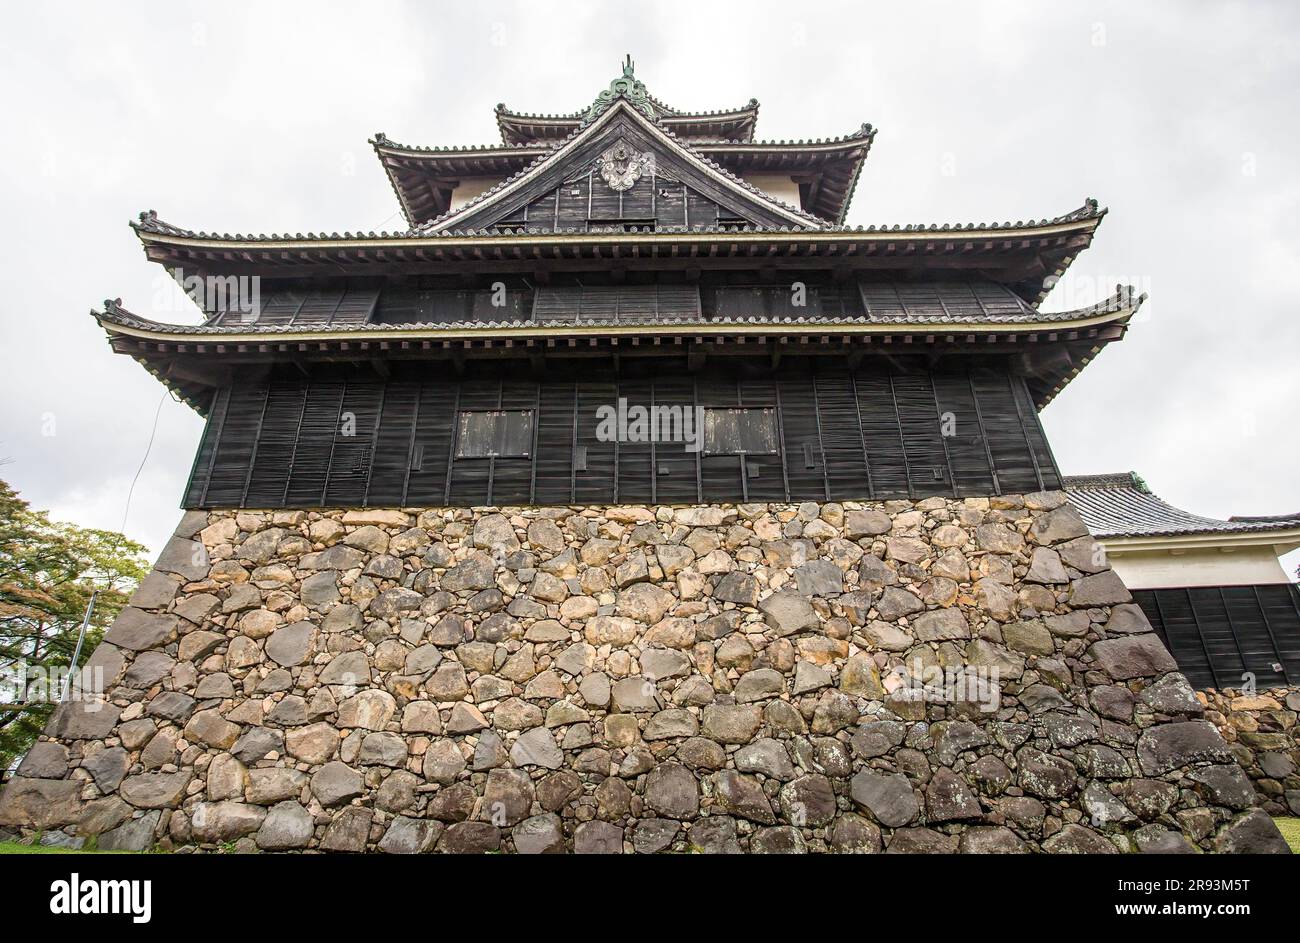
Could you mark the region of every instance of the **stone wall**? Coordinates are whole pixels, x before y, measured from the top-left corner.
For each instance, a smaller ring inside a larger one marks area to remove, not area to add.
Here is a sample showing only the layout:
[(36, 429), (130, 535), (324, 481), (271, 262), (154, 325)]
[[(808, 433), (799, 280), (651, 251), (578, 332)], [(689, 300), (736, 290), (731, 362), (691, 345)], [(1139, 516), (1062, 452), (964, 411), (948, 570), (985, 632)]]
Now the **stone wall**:
[(1252, 694), (1230, 689), (1201, 691), (1198, 696), (1207, 709), (1206, 716), (1217, 726), (1237, 761), (1254, 783), (1262, 808), (1273, 815), (1300, 816), (1300, 730), (1297, 726), (1297, 717), (1300, 712), (1300, 690), (1292, 687), (1259, 691)]
[(0, 821), (68, 841), (96, 835), (99, 847), (360, 851), (803, 852), (1286, 850), (1223, 739), (1061, 492), (1014, 497), (839, 504), (191, 513), (93, 657), (110, 684), (107, 704), (65, 704), (0, 799)]

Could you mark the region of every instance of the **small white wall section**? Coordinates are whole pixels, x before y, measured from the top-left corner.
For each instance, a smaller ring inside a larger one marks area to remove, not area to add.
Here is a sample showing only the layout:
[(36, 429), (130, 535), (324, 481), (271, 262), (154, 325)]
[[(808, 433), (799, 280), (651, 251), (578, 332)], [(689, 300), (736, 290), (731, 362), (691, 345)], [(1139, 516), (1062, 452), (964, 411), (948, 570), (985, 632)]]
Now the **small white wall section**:
[(1182, 550), (1126, 551), (1107, 545), (1109, 563), (1130, 590), (1179, 587), (1284, 583), (1290, 580), (1278, 560), (1274, 547), (1265, 545), (1230, 549), (1204, 548)]
[(463, 177), (453, 191), (451, 196), (450, 207), (451, 212), (457, 210), (492, 187), (501, 182), (502, 178), (498, 176), (494, 177)]
[(796, 208), (802, 208), (799, 186), (789, 175), (754, 173), (745, 175), (743, 179), (748, 183), (772, 197)]

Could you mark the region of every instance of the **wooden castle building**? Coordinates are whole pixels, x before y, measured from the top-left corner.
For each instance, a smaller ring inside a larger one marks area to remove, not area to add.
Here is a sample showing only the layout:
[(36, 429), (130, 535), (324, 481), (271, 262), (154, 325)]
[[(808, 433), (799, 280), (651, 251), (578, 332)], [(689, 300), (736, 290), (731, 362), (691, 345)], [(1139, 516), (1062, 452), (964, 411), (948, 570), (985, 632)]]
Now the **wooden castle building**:
[[(182, 278), (261, 279), (257, 311), (213, 309), (198, 327), (154, 323), (112, 302), (98, 315), (117, 352), (130, 354), (208, 418), (184, 504), (190, 508), (748, 501), (986, 495), (1059, 488), (1060, 475), (1035, 414), (1106, 344), (1121, 338), (1140, 300), (1128, 289), (1087, 310), (1047, 313), (1038, 308), (1048, 289), (1092, 238), (1105, 213), (1093, 201), (1057, 218), (1012, 223), (851, 227), (842, 222), (875, 132), (868, 126), (829, 142), (754, 141), (758, 105), (707, 115), (676, 111), (649, 95), (628, 68), (589, 108), (565, 117), (528, 116), (497, 109), (503, 144), (484, 148), (418, 148), (377, 137), (372, 142), (412, 227), (407, 232), (241, 236), (190, 232), (145, 213), (135, 227), (148, 257)], [(620, 399), (650, 408), (702, 411), (705, 439), (692, 452), (679, 441), (601, 441), (595, 409)]]
[(1285, 844), (1176, 664), (1072, 506), (1037, 413), (1109, 343), (1122, 339), (1142, 299), (1128, 288), (1085, 310), (1044, 311), (1047, 292), (1091, 241), (1106, 212), (1091, 200), (1060, 216), (1017, 222), (850, 226), (846, 216), (876, 134), (869, 125), (825, 141), (757, 139), (758, 102), (717, 112), (675, 109), (649, 93), (630, 62), (588, 105), (563, 116), (496, 110), (499, 145), (432, 148), (371, 141), (409, 225), (400, 233), (215, 234), (174, 226), (148, 211), (133, 226), (148, 259), (199, 291), (202, 324), (159, 323), (114, 300), (94, 314), (116, 352), (132, 357), (206, 418), (174, 538), (91, 659), (107, 690), (99, 703), (66, 702), (0, 798), (0, 823), (118, 848), (444, 852), (944, 852), (1285, 851)]

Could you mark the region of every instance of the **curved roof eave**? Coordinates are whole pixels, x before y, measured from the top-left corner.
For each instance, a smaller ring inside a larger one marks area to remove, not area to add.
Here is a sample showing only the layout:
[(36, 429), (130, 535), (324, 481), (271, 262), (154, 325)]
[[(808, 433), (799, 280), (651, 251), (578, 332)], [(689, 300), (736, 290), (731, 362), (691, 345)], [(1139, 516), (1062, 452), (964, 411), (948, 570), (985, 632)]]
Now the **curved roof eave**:
[(151, 210), (141, 214), (142, 220), (130, 224), (142, 242), (225, 248), (255, 247), (276, 248), (306, 248), (441, 245), (461, 241), (474, 244), (529, 242), (619, 241), (626, 242), (669, 241), (683, 237), (704, 237), (721, 234), (730, 242), (750, 238), (786, 238), (800, 243), (815, 240), (845, 241), (864, 237), (904, 241), (948, 240), (981, 236), (1009, 239), (1045, 234), (1092, 231), (1108, 211), (1091, 200), (1083, 207), (1063, 216), (1026, 221), (836, 226), (815, 230), (777, 229), (664, 228), (654, 232), (624, 233), (620, 231), (536, 230), (508, 233), (479, 230), (452, 230), (354, 233), (236, 234), (189, 230), (163, 223)]
[(1174, 506), (1155, 495), (1141, 478), (1132, 472), (1102, 475), (1067, 476), (1062, 484), (1094, 536), (1101, 540), (1123, 541), (1125, 546), (1136, 550), (1136, 542), (1150, 542), (1155, 550), (1160, 539), (1207, 538), (1200, 543), (1210, 546), (1217, 542), (1240, 542), (1240, 538), (1247, 535), (1263, 535), (1283, 542), (1300, 535), (1300, 515), (1224, 520), (1197, 515)]
[[(736, 108), (709, 111), (687, 112), (668, 106), (651, 94), (648, 99), (659, 114), (657, 119), (671, 125), (740, 123), (748, 125), (749, 129), (746, 141), (752, 139), (760, 107), (757, 100), (751, 98), (746, 105)], [(498, 130), (504, 143), (511, 144), (511, 131), (523, 127), (549, 127), (565, 132), (579, 127), (589, 111), (589, 107), (574, 112), (562, 114), (548, 114), (515, 112), (500, 102), (494, 110)]]
[(91, 314), (107, 332), (152, 340), (210, 341), (214, 343), (263, 343), (270, 339), (281, 342), (318, 340), (456, 338), (480, 336), (488, 332), (501, 338), (567, 336), (584, 329), (605, 335), (648, 335), (678, 332), (685, 328), (699, 334), (733, 334), (756, 333), (824, 334), (828, 331), (845, 334), (965, 334), (1061, 332), (1126, 321), (1135, 313), (1144, 296), (1134, 299), (1130, 290), (1089, 308), (1043, 315), (1035, 320), (968, 321), (942, 320), (937, 318), (884, 320), (865, 316), (854, 318), (723, 318), (643, 322), (587, 322), (576, 327), (571, 324), (548, 325), (530, 321), (339, 325), (294, 329), (293, 325), (277, 325), (273, 328), (240, 325), (222, 326), (168, 324), (137, 315), (122, 307), (120, 300), (105, 301), (103, 312), (92, 310)]
[(557, 251), (579, 245), (598, 250), (636, 246), (647, 247), (722, 243), (734, 247), (758, 242), (785, 245), (792, 254), (809, 246), (809, 255), (838, 253), (842, 259), (857, 251), (852, 245), (934, 244), (955, 247), (979, 239), (992, 247), (1009, 246), (1019, 240), (1079, 236), (1076, 244), (1058, 247), (1048, 261), (1052, 269), (1013, 279), (1021, 296), (1037, 307), (1077, 255), (1086, 248), (1107, 211), (1090, 198), (1078, 210), (1050, 219), (1009, 222), (847, 226), (819, 221), (819, 228), (788, 227), (735, 229), (715, 227), (665, 227), (653, 232), (626, 232), (620, 229), (519, 230), (510, 232), (452, 229), (370, 233), (229, 234), (187, 230), (164, 222), (151, 210), (130, 224), (153, 259), (168, 266), (163, 254), (204, 252), (251, 261), (250, 252), (303, 253), (300, 264), (333, 264), (322, 257), (322, 249), (342, 254), (391, 250), (454, 250), (515, 252), (522, 242), (535, 250)]

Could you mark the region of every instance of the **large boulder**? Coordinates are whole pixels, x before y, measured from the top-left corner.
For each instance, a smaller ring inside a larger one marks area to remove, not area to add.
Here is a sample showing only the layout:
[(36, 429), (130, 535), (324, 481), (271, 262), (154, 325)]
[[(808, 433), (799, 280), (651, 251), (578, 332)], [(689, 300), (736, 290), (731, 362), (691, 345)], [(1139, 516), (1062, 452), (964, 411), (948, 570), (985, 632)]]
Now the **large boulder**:
[(915, 819), (920, 811), (920, 803), (906, 776), (872, 769), (864, 769), (855, 775), (850, 782), (850, 796), (855, 804), (868, 812), (882, 825), (893, 828), (905, 825)]
[(310, 812), (297, 802), (291, 800), (278, 803), (268, 811), (257, 832), (255, 840), (259, 848), (266, 850), (286, 850), (306, 847), (312, 838), (314, 830), (314, 822)]
[(681, 820), (695, 818), (699, 808), (699, 788), (695, 776), (680, 764), (669, 762), (656, 767), (648, 775), (645, 788), (645, 800), (648, 807), (666, 818)]
[(1146, 729), (1137, 742), (1137, 756), (1144, 774), (1155, 776), (1186, 766), (1206, 762), (1231, 764), (1234, 760), (1225, 742), (1215, 727), (1206, 720), (1167, 723)]
[(76, 822), (81, 812), (81, 784), (70, 780), (31, 779), (15, 776), (0, 792), (0, 825), (28, 826), (42, 830), (56, 828)]
[(200, 842), (221, 843), (232, 841), (255, 832), (260, 828), (267, 814), (267, 810), (260, 806), (229, 801), (197, 803), (190, 811), (190, 824), (194, 838)]
[(1259, 810), (1253, 810), (1239, 816), (1221, 830), (1215, 839), (1215, 850), (1222, 853), (1243, 854), (1291, 854), (1291, 849), (1274, 822), (1267, 814)]
[(125, 778), (119, 788), (119, 795), (136, 808), (151, 809), (176, 808), (186, 793), (186, 788), (192, 778), (192, 773), (188, 771), (147, 773)]
[(1096, 642), (1090, 650), (1099, 667), (1115, 680), (1127, 680), (1135, 678), (1160, 676), (1178, 670), (1176, 662), (1155, 633), (1143, 633), (1106, 639)]

